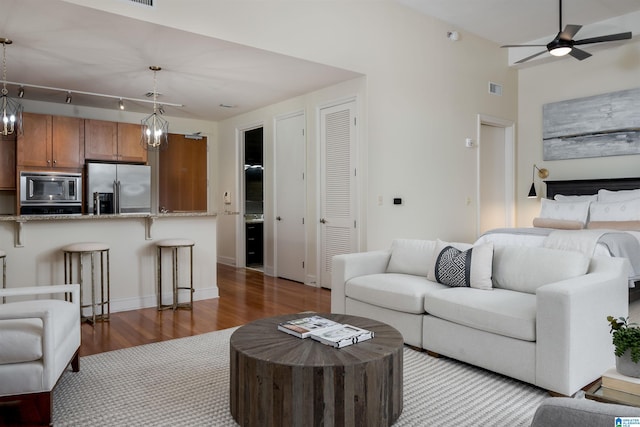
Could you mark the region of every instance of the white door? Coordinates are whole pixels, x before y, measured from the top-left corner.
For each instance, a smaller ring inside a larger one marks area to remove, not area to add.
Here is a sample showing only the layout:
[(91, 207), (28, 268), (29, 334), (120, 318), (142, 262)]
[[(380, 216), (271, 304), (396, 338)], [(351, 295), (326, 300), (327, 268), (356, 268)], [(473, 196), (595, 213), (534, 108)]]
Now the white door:
[(347, 103), (320, 109), (320, 147), (321, 151), (320, 182), (320, 261), (320, 286), (331, 289), (331, 262), (334, 255), (357, 252), (357, 209), (356, 160), (356, 105), (355, 100)]
[(486, 116), (479, 116), (478, 139), (479, 143), (478, 160), (478, 210), (477, 229), (478, 235), (495, 228), (513, 227), (515, 223), (515, 207), (514, 126), (513, 122)]
[(275, 130), (275, 147), (276, 151), (275, 166), (275, 200), (276, 211), (275, 220), (276, 246), (275, 250), (276, 276), (300, 282), (305, 282), (305, 230), (304, 225), (305, 199), (305, 118), (304, 114), (300, 113), (292, 116), (276, 119)]

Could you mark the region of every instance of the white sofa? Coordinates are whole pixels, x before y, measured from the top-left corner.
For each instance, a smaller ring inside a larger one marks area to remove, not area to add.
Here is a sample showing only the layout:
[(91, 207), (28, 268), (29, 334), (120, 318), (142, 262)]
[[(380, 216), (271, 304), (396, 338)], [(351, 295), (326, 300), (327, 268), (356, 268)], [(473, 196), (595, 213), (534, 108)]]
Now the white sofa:
[[(456, 359), (518, 379), (562, 395), (571, 395), (594, 380), (615, 363), (607, 316), (628, 316), (627, 261), (619, 258), (589, 258), (581, 253), (534, 247), (488, 246), (494, 253), (488, 260), (491, 289), (452, 287), (427, 279), (433, 273), (437, 241), (400, 239), (394, 241), (390, 250), (375, 251), (342, 255), (333, 257), (331, 312), (363, 316), (390, 324), (401, 332), (406, 344)], [(451, 244), (463, 251), (470, 249), (472, 244)], [(475, 247), (471, 252), (480, 254), (480, 247)]]

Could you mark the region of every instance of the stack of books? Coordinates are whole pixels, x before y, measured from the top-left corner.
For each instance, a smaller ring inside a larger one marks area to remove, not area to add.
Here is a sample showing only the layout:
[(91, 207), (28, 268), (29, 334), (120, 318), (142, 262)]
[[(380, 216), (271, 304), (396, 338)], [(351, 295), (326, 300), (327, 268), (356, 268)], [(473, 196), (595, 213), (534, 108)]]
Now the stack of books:
[(635, 406), (640, 406), (640, 378), (636, 378), (623, 375), (617, 372), (614, 366), (602, 374), (602, 396), (624, 404)]
[(278, 330), (282, 331), (300, 338), (310, 338), (322, 343), (336, 348), (340, 348), (370, 339), (374, 337), (374, 332), (346, 324), (342, 324), (319, 316), (312, 316), (283, 322), (278, 325)]

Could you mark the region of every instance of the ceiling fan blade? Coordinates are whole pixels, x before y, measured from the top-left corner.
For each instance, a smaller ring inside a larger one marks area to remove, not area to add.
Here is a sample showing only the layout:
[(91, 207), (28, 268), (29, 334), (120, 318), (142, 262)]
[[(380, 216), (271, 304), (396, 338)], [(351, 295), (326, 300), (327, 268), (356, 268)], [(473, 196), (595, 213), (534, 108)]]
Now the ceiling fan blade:
[(547, 46), (544, 44), (529, 44), (525, 45), (507, 45), (499, 46), (502, 48), (522, 47), (538, 47)]
[(564, 40), (572, 40), (575, 35), (582, 27), (581, 25), (575, 25), (569, 24), (567, 25), (566, 25), (563, 31), (559, 33), (558, 38)]
[(609, 35), (590, 38), (575, 41), (573, 45), (581, 45), (595, 43), (614, 41), (630, 39), (632, 38), (632, 32), (623, 32), (625, 33), (611, 34)]
[(522, 63), (534, 58), (547, 52), (546, 50), (545, 50), (529, 56), (520, 60), (515, 62), (517, 64)]
[(588, 58), (588, 57), (592, 56), (591, 54), (583, 50), (573, 47), (569, 54), (570, 55), (575, 58), (579, 60), (583, 60)]

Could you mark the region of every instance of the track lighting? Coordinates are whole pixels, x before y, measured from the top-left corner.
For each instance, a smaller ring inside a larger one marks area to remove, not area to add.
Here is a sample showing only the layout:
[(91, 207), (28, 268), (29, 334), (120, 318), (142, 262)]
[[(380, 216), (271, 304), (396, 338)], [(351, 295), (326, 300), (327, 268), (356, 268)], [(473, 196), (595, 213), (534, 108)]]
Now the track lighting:
[(20, 86), (18, 90), (18, 96), (19, 98), (23, 98), (24, 96), (24, 87), (22, 86)]
[(67, 95), (65, 101), (66, 104), (70, 104), (72, 100), (71, 92), (67, 92)]
[(124, 103), (122, 98), (120, 98), (118, 103), (119, 107), (120, 110), (124, 110), (125, 108)]

